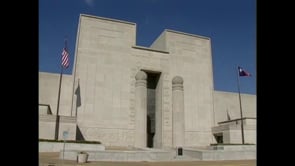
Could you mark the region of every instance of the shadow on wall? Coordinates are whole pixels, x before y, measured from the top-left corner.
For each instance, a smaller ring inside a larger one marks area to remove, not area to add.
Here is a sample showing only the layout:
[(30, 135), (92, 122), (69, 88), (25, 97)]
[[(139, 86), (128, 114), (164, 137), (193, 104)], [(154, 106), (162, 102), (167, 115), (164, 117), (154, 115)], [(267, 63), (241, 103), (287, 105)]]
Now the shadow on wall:
[(76, 127), (76, 140), (83, 141), (85, 141), (85, 139), (82, 134), (81, 131), (77, 125)]

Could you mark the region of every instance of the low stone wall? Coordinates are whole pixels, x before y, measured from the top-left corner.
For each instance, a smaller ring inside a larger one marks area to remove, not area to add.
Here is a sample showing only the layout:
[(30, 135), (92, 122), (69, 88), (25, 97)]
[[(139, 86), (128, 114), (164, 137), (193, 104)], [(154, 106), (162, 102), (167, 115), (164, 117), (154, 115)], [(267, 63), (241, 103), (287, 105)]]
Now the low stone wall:
[(203, 155), (201, 160), (251, 160), (256, 159), (256, 151), (206, 151), (208, 152), (203, 152)]
[[(59, 152), (63, 150), (63, 148), (66, 150), (86, 151), (103, 151), (105, 150), (105, 146), (101, 144), (94, 144), (76, 143), (68, 143), (66, 142), (65, 144), (62, 142), (39, 142), (39, 152)], [(65, 147), (63, 146), (65, 145)]]
[(209, 147), (211, 148), (209, 149), (216, 150), (256, 150), (256, 145), (214, 145)]
[[(55, 135), (56, 121), (57, 116), (55, 115), (40, 114), (39, 117), (39, 139), (55, 139)], [(63, 138), (63, 132), (66, 131), (68, 132), (68, 136), (67, 140), (75, 140), (76, 136), (76, 117), (64, 116), (59, 116), (60, 118), (59, 129), (58, 140), (62, 140)]]
[[(171, 151), (154, 151), (156, 150), (150, 151), (140, 151), (142, 150), (136, 151), (127, 151), (111, 150), (107, 150), (105, 151), (86, 151), (88, 154), (88, 161), (168, 161), (172, 160), (175, 156), (175, 152)], [(60, 151), (60, 158), (63, 158), (67, 160), (77, 160), (78, 151), (72, 150), (66, 150), (64, 153)]]
[(220, 146), (213, 150), (214, 149), (205, 150), (201, 150), (190, 148), (186, 148), (183, 150), (183, 154), (186, 156), (190, 156), (189, 157), (201, 160), (235, 160), (250, 160), (256, 159), (256, 146), (242, 146), (235, 145), (231, 146), (223, 146), (221, 149), (221, 146)]
[[(88, 161), (161, 161), (184, 160), (202, 160), (206, 161), (215, 160), (251, 160), (256, 159), (256, 145), (218, 145), (216, 149), (210, 147), (205, 149), (187, 148), (183, 148), (182, 155), (178, 156), (175, 149), (151, 149), (125, 150), (105, 150), (105, 146), (100, 144), (93, 144), (71, 143), (67, 143), (43, 142), (39, 142), (39, 152), (60, 152), (60, 158), (68, 160), (77, 160), (77, 155), (79, 151), (84, 151), (88, 153)], [(63, 147), (65, 144), (65, 151), (63, 151)]]
[(210, 146), (209, 149), (214, 150), (256, 150), (256, 145), (212, 145), (214, 146)]
[[(189, 148), (183, 148), (183, 152), (182, 155), (177, 155), (175, 150), (172, 149), (168, 150), (162, 150), (152, 149), (144, 150), (146, 149), (130, 151), (132, 150), (127, 151), (123, 150), (116, 150), (94, 151), (86, 151), (88, 154), (88, 161), (174, 161), (185, 160), (189, 161), (200, 160), (206, 161), (223, 160), (256, 160), (256, 149), (249, 150), (209, 150)], [(65, 152), (60, 151), (60, 158), (63, 158), (67, 160), (77, 160), (77, 156), (79, 151), (75, 150), (67, 150), (66, 148)]]

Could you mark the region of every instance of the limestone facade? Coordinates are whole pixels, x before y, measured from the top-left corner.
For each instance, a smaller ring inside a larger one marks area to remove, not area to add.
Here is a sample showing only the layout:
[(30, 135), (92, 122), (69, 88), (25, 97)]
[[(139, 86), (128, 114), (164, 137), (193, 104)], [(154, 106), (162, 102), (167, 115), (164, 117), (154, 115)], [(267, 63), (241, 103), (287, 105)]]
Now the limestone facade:
[[(81, 14), (79, 21), (74, 62), (72, 75), (67, 75), (63, 78), (60, 114), (76, 118), (76, 124), (80, 134), (76, 139), (99, 141), (108, 146), (127, 146), (160, 148), (182, 146), (206, 146), (212, 143), (217, 143), (211, 128), (218, 126), (218, 122), (227, 121), (225, 111), (229, 110), (233, 116), (238, 117), (238, 94), (214, 91), (211, 46), (211, 38), (165, 29), (150, 47), (136, 46), (136, 24), (124, 21)], [(39, 104), (49, 104), (52, 109), (56, 110), (59, 74), (39, 72)], [(250, 116), (256, 118), (256, 95), (243, 95), (243, 106), (245, 110), (244, 116)], [(80, 97), (81, 105), (77, 107), (77, 101)], [(80, 91), (79, 95), (75, 92), (79, 85)]]

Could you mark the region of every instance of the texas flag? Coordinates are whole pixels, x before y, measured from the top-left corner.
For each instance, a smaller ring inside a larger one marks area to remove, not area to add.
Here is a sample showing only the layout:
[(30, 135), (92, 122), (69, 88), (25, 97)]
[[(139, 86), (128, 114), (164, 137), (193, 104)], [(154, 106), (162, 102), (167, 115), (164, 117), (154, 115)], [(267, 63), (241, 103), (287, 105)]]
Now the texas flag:
[(238, 65), (239, 76), (250, 76), (252, 75), (248, 72), (244, 70), (239, 66)]

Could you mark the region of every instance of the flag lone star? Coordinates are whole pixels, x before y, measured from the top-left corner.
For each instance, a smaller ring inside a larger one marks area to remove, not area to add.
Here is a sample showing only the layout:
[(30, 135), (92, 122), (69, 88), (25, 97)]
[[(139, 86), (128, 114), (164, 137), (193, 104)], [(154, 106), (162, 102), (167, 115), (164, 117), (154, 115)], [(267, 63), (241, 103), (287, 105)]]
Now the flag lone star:
[(244, 70), (240, 67), (238, 67), (239, 72), (239, 76), (250, 76), (252, 75), (248, 72)]

